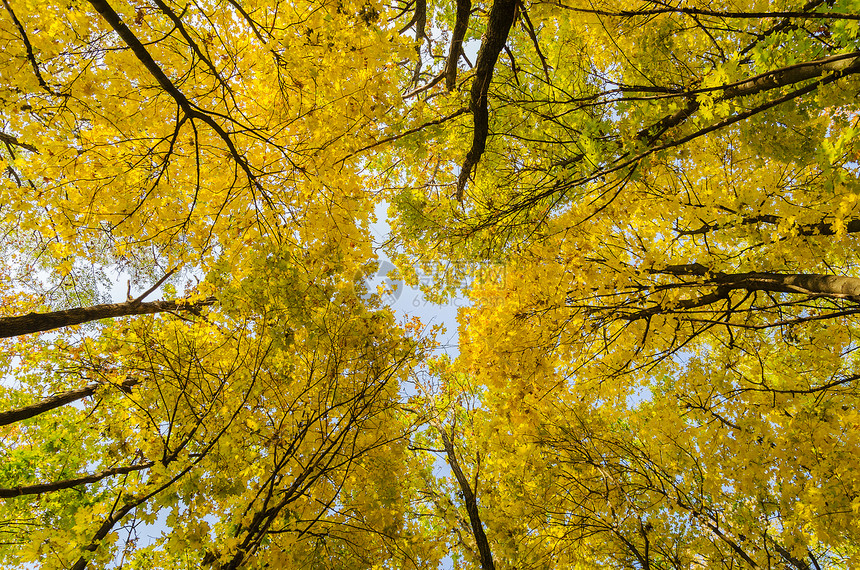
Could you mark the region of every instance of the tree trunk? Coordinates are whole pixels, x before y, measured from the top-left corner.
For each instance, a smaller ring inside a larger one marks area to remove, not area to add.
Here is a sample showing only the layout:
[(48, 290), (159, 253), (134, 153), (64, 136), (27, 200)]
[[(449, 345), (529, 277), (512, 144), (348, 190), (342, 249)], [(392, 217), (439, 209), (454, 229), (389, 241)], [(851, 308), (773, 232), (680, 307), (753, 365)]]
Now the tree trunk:
[(482, 524), (479, 514), (476, 497), (456, 458), (454, 447), (443, 428), (438, 426), (449, 464), (459, 484), (470, 521), (474, 538), (480, 555), (480, 562), (482, 570), (495, 570), (491, 549)]
[(679, 276), (705, 276), (704, 285), (718, 285), (727, 290), (745, 289), (749, 291), (762, 291), (794, 293), (849, 299), (860, 302), (860, 278), (853, 277), (817, 274), (786, 274), (771, 272), (757, 272), (735, 273), (712, 272), (708, 267), (698, 263), (681, 265), (671, 265), (651, 272), (657, 274), (663, 274)]

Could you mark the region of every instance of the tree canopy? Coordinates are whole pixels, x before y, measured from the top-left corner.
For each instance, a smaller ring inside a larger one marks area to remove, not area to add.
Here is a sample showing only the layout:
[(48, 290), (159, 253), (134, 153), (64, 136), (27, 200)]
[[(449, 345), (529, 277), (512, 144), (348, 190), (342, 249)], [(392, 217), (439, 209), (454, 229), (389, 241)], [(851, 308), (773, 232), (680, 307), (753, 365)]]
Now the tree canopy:
[[(860, 320), (860, 80), (860, 4), (855, 0), (621, 1), (217, 0), (124, 2), (119, 0), (4, 0), (0, 16), (0, 155), (0, 249), (0, 565), (53, 568), (748, 568), (837, 569), (860, 565)], [(459, 315), (459, 348), (441, 355), (430, 325), (393, 309), (370, 283), (383, 253), (395, 261), (405, 282), (422, 282), (430, 299), (468, 298)], [(391, 231), (381, 252), (371, 238), (379, 207), (386, 204)]]

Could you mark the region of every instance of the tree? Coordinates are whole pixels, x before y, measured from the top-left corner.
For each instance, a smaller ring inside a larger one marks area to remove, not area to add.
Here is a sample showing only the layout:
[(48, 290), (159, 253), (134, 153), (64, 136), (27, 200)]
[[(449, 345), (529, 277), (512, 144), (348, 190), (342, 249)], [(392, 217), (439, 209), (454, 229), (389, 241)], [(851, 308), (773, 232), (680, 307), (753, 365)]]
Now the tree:
[[(483, 35), (479, 57), (491, 63), (462, 73), (466, 93), (437, 94), (444, 86), (431, 80), (415, 96), (437, 97), (440, 118), (462, 105), (468, 112), (445, 123), (429, 147), (431, 168), (415, 166), (411, 186), (395, 191), (401, 241), (411, 252), (407, 258), (462, 284), (474, 304), (461, 317), (461, 354), (446, 372), (467, 387), (462, 398), (441, 397), (457, 420), (460, 468), (482, 492), (479, 512), (497, 565), (541, 568), (550, 564), (650, 568), (709, 566), (833, 568), (855, 565), (857, 537), (849, 522), (856, 512), (858, 491), (844, 461), (856, 449), (857, 243), (857, 6), (851, 2), (812, 2), (804, 4), (522, 3), (512, 25), (492, 18), (507, 9), (504, 1), (475, 7), (488, 15), (462, 37)], [(503, 277), (468, 282), (460, 267), (501, 267), (484, 273)]]
[[(371, 565), (376, 557), (424, 564), (425, 546), (396, 541), (406, 527), (389, 476), (397, 472), (412, 425), (398, 413), (401, 387), (431, 341), (400, 325), (363, 282), (375, 264), (367, 229), (375, 205), (359, 160), (347, 156), (373, 139), (398, 85), (379, 70), (407, 46), (378, 22), (385, 7), (367, 4), (120, 3), (96, 2), (4, 2), (1, 30), (5, 52), (0, 63), (5, 173), (2, 184), (4, 312), (2, 467), (0, 478), (3, 565), (77, 568), (109, 566), (230, 568), (306, 564), (325, 559), (327, 566)], [(120, 270), (130, 275), (127, 302), (105, 304), (105, 288)], [(148, 284), (146, 293), (132, 295), (132, 282)]]
[[(14, 1), (3, 5), (0, 107), (5, 168), (2, 191), (3, 369), (0, 484), (3, 564), (54, 567), (439, 567), (447, 554), (457, 567), (744, 567), (841, 568), (858, 563), (857, 388), (858, 214), (857, 4), (849, 0), (768, 3), (558, 2), (263, 2)], [(418, 323), (402, 324), (363, 283), (376, 264), (368, 227), (381, 200), (392, 204), (390, 255), (437, 278), (428, 294), (466, 293), (473, 305), (460, 313), (460, 354), (427, 362), (433, 340)], [(106, 293), (120, 270), (129, 276), (126, 302), (111, 302)], [(143, 526), (157, 522), (163, 532), (146, 542)]]

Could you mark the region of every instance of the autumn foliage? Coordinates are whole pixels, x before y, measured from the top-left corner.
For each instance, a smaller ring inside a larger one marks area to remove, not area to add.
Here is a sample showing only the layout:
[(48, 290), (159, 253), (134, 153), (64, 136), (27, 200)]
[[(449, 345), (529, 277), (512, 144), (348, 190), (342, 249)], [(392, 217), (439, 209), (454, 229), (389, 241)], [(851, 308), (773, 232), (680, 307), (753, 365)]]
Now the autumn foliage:
[[(146, 0), (4, 0), (0, 15), (0, 249), (0, 563), (6, 567), (83, 568), (751, 568), (833, 569), (860, 566), (860, 272), (860, 81), (860, 4), (854, 0), (573, 2), (376, 0)], [(430, 326), (387, 305), (371, 281), (383, 253), (395, 261), (405, 282), (424, 282), (428, 298), (469, 300), (459, 314), (459, 347), (442, 353)], [(371, 235), (385, 204), (391, 231), (381, 248)]]

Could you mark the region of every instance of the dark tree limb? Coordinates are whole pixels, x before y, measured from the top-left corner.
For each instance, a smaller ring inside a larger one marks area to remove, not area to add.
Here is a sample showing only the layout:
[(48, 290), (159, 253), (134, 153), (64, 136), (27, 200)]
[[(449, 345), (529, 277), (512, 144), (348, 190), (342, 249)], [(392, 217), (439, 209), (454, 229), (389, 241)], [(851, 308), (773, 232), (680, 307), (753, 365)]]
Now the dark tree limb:
[(190, 35), (179, 16), (162, 0), (154, 0), (159, 9), (169, 18), (180, 32), (192, 50), (200, 60), (204, 62), (212, 74), (223, 88), (230, 93), (230, 88), (224, 80), (212, 62), (202, 51)]
[(638, 320), (669, 312), (673, 312), (684, 311), (704, 307), (728, 299), (728, 294), (731, 288), (721, 287), (715, 291), (690, 299), (685, 299), (675, 302), (671, 308), (659, 305), (636, 311), (631, 314), (624, 315), (623, 318), (632, 321)]
[[(91, 553), (96, 551), (101, 543), (113, 529), (114, 525), (140, 505), (156, 494), (156, 491), (148, 495), (137, 499), (133, 499), (112, 511), (102, 523), (94, 534), (89, 544), (83, 548), (84, 552)], [(89, 562), (89, 555), (85, 555), (80, 557), (71, 568), (73, 570), (85, 570)], [(173, 483), (174, 479), (157, 490), (160, 491), (164, 488)]]
[(705, 277), (704, 283), (725, 286), (731, 289), (742, 289), (774, 292), (793, 293), (848, 299), (860, 302), (860, 278), (852, 277), (816, 274), (787, 274), (768, 272), (751, 272), (731, 274), (720, 272), (713, 272), (707, 267), (698, 263), (693, 264), (673, 265), (650, 271), (653, 274), (665, 274), (679, 276), (694, 276)]
[(539, 42), (535, 28), (530, 19), (523, 0), (520, 0), (519, 5), (519, 9), (523, 17), (523, 24), (532, 42), (539, 59), (540, 59), (547, 83), (551, 85), (551, 80), (549, 70), (549, 66), (545, 57), (540, 48)]
[(816, 569), (817, 570), (822, 570), (820, 565), (819, 564), (817, 559), (810, 548), (808, 547), (807, 546), (807, 551)]
[[(742, 57), (752, 50), (764, 40), (773, 35), (796, 26), (791, 18), (786, 17), (758, 34), (758, 36), (737, 54)], [(823, 4), (833, 0), (809, 0), (800, 10), (806, 14), (811, 12)]]
[(49, 483), (15, 487), (11, 488), (0, 488), (0, 498), (9, 498), (27, 495), (48, 493), (96, 482), (111, 476), (126, 474), (150, 468), (155, 464), (150, 461), (142, 464), (111, 468), (98, 473), (82, 477)]
[[(34, 417), (51, 410), (92, 395), (101, 387), (108, 384), (101, 382), (95, 382), (81, 388), (70, 390), (51, 396), (31, 405), (3, 412), (0, 412), (0, 426), (6, 425)], [(130, 391), (132, 387), (138, 383), (138, 379), (127, 379), (121, 384), (117, 386), (124, 391)]]
[[(182, 111), (184, 115), (191, 119), (198, 119), (206, 124), (222, 139), (236, 164), (241, 168), (251, 185), (261, 191), (262, 189), (248, 162), (241, 155), (229, 135), (220, 124), (208, 114), (194, 104), (178, 89), (154, 60), (146, 48), (122, 20), (106, 0), (89, 0), (89, 2), (126, 44), (167, 94), (172, 97)], [(263, 193), (263, 198), (274, 208), (268, 193)]]
[(718, 525), (709, 520), (705, 520), (705, 525), (717, 536), (724, 542), (735, 552), (744, 559), (751, 568), (758, 568), (758, 565), (754, 561), (744, 550), (739, 544), (725, 533), (721, 531)]
[(444, 430), (439, 425), (438, 429), (440, 433), (449, 464), (459, 484), (471, 525), (472, 531), (479, 551), (482, 570), (495, 570), (492, 554), (479, 514), (476, 497), (458, 462), (453, 445)]
[(820, 76), (828, 72), (842, 71), (850, 67), (856, 67), (860, 52), (855, 51), (850, 53), (840, 54), (808, 62), (803, 62), (760, 74), (746, 80), (736, 82), (723, 87), (722, 98), (727, 99), (752, 95), (783, 86), (793, 84)]
[(154, 301), (150, 302), (130, 301), (122, 303), (104, 304), (87, 307), (83, 307), (47, 313), (31, 313), (21, 316), (0, 318), (0, 338), (7, 338), (66, 327), (103, 319), (135, 315), (150, 314), (178, 311), (189, 311), (193, 313), (201, 308), (216, 303), (212, 297), (193, 303), (178, 301)]
[[(624, 153), (603, 167), (577, 179), (558, 181), (551, 186), (523, 199), (515, 201), (494, 212), (485, 224), (496, 223), (501, 218), (514, 215), (526, 208), (554, 195), (563, 194), (571, 188), (582, 186), (596, 180), (601, 180), (611, 174), (626, 170), (630, 175), (641, 160), (660, 151), (681, 146), (710, 133), (715, 132), (760, 114), (770, 109), (814, 92), (820, 87), (832, 83), (850, 75), (860, 73), (860, 51), (798, 65), (802, 67), (814, 64), (824, 64), (819, 67), (812, 65), (812, 70), (828, 71), (828, 66), (833, 65), (834, 70), (820, 78), (773, 99), (723, 119), (678, 138), (664, 142), (657, 141), (662, 132), (680, 123), (694, 112), (699, 103), (688, 99), (695, 108), (686, 107), (674, 114), (663, 118), (654, 125), (639, 132), (638, 138), (649, 145), (638, 154)], [(458, 198), (462, 196), (459, 183), (466, 184), (470, 173), (461, 171), (458, 183)], [(730, 88), (758, 79), (752, 78), (748, 80), (716, 88), (717, 90)], [(576, 162), (579, 157), (564, 162), (569, 163)]]
[(455, 20), (449, 52), (444, 73), (445, 77), (446, 89), (452, 91), (456, 85), (457, 64), (462, 50), (462, 44), (468, 29), (468, 22), (471, 10), (471, 0), (456, 0), (456, 13)]
[(20, 34), (26, 50), (26, 56), (33, 70), (39, 84), (45, 91), (54, 94), (46, 82), (42, 75), (35, 57), (34, 50), (26, 32), (22, 24), (17, 17), (8, 1), (9, 0), (2, 0), (4, 5)]
[[(676, 496), (673, 501), (676, 505), (689, 512), (699, 521), (703, 523), (719, 538), (725, 543), (747, 563), (752, 568), (757, 568), (759, 567), (737, 542), (730, 537), (727, 532), (731, 532), (731, 528), (726, 529), (726, 532), (720, 528), (720, 522), (708, 508), (698, 508), (688, 499), (683, 496), (681, 491), (670, 482), (669, 483), (675, 490)], [(657, 491), (672, 501), (671, 495), (664, 489)], [(726, 523), (724, 521), (722, 525), (725, 530)], [(660, 474), (661, 478), (665, 478), (665, 475)]]
[(249, 25), (257, 38), (262, 44), (266, 45), (267, 43), (259, 30), (259, 25), (245, 10), (237, 0), (228, 0), (229, 2), (237, 11)]
[(170, 270), (153, 285), (147, 290), (132, 301), (135, 304), (140, 304), (144, 299), (155, 291), (171, 276), (175, 273), (178, 267)]
[(705, 9), (682, 7), (668, 7), (651, 9), (614, 11), (576, 7), (565, 5), (559, 2), (555, 5), (572, 11), (610, 17), (618, 17), (627, 18), (631, 17), (652, 16), (671, 13), (675, 13), (693, 16), (707, 16), (728, 19), (792, 18), (799, 19), (830, 20), (860, 20), (860, 14), (827, 12), (789, 11), (756, 12), (728, 11), (718, 11)]
[(770, 328), (794, 326), (805, 323), (832, 319), (847, 316), (851, 316), (860, 314), (860, 307), (856, 308), (829, 312), (812, 316), (789, 319), (763, 324), (754, 324), (731, 322), (720, 320), (692, 318), (688, 319), (692, 322), (714, 324), (752, 330), (764, 330)]
[(411, 24), (414, 23), (415, 27), (415, 35), (417, 60), (415, 70), (413, 74), (413, 83), (417, 84), (420, 76), (422, 67), (421, 54), (421, 50), (426, 38), (426, 22), (427, 18), (426, 11), (426, 0), (415, 0), (415, 12)]
[[(430, 89), (440, 82), (446, 76), (444, 71), (425, 84), (410, 91), (403, 95), (403, 99), (407, 99), (413, 97)], [(420, 67), (416, 68), (416, 72), (413, 78), (413, 83), (417, 83), (417, 79), (420, 74)], [(419, 58), (420, 60), (420, 53)]]
[(627, 169), (629, 175), (642, 159), (662, 150), (678, 147), (708, 134), (742, 121), (785, 103), (816, 91), (819, 87), (827, 85), (851, 74), (860, 73), (860, 56), (847, 67), (834, 71), (826, 76), (774, 99), (729, 117), (682, 137), (652, 146), (633, 156), (624, 154), (606, 167), (578, 179), (558, 184), (527, 198), (527, 200), (515, 203), (503, 210), (494, 213), (494, 217), (507, 216), (518, 211), (525, 206), (567, 190), (572, 187), (583, 185), (595, 180), (604, 179), (607, 175)]
[(489, 130), (488, 92), (496, 62), (506, 42), (517, 13), (518, 0), (495, 0), (489, 14), (487, 28), (476, 60), (475, 73), (470, 94), (470, 108), (474, 118), (474, 124), (472, 145), (462, 165), (457, 184), (457, 199), (462, 202), (463, 192), (473, 170), (477, 165), (485, 149)]
[(852, 277), (811, 274), (783, 274), (750, 272), (742, 274), (716, 274), (712, 281), (735, 288), (775, 292), (794, 293), (845, 299), (860, 302), (860, 279)]
[[(832, 236), (838, 233), (834, 222), (821, 221), (816, 223), (798, 224), (792, 227), (792, 232), (799, 236)], [(782, 217), (770, 214), (763, 214), (755, 216), (744, 217), (735, 224), (744, 225), (751, 225), (761, 223), (777, 225), (782, 221)], [(691, 230), (675, 229), (679, 235), (700, 235), (734, 226), (734, 223), (718, 224), (711, 224), (705, 223), (701, 227)], [(860, 219), (855, 218), (843, 221), (843, 228), (846, 233), (855, 233), (860, 232)]]
[(122, 20), (106, 0), (89, 0), (91, 4), (110, 26), (129, 47), (138, 59), (156, 80), (163, 90), (173, 98), (186, 115), (190, 116), (194, 115), (191, 103), (186, 98), (166, 75), (148, 52), (146, 48)]
[(752, 272), (732, 274), (713, 272), (703, 264), (691, 264), (667, 266), (665, 268), (648, 271), (653, 274), (672, 275), (676, 277), (692, 276), (705, 278), (699, 283), (682, 284), (678, 286), (717, 286), (714, 291), (689, 299), (683, 299), (674, 303), (672, 307), (658, 305), (627, 314), (623, 318), (633, 321), (665, 313), (673, 313), (708, 306), (728, 298), (730, 291), (740, 290), (795, 294), (846, 300), (860, 303), (860, 278), (841, 276), (814, 274), (785, 274), (765, 272)]
[[(854, 52), (837, 55), (813, 61), (796, 64), (757, 75), (753, 77), (716, 88), (717, 91), (723, 91), (713, 100), (716, 102), (754, 95), (818, 77), (829, 72), (839, 72), (856, 73), (860, 64), (860, 52)], [(700, 99), (690, 96), (683, 107), (674, 113), (666, 116), (653, 125), (639, 132), (637, 137), (651, 145), (668, 130), (682, 123), (701, 107)]]
[(777, 552), (797, 570), (811, 570), (809, 565), (806, 562), (795, 557), (787, 549), (770, 537), (768, 536)]
[(16, 146), (35, 153), (39, 153), (38, 149), (34, 146), (20, 141), (15, 137), (4, 132), (0, 132), (0, 142), (12, 146)]
[[(395, 21), (404, 15), (413, 6), (415, 2), (411, 0), (406, 2), (402, 8), (393, 16), (389, 18), (389, 22)], [(415, 24), (417, 19), (417, 13), (413, 11), (413, 14), (409, 21), (398, 30), (398, 34), (400, 35), (404, 34), (407, 30)], [(425, 8), (426, 6), (426, 0), (425, 1)]]
[(617, 527), (613, 526), (611, 529), (613, 534), (619, 539), (636, 558), (643, 570), (650, 570), (650, 563), (648, 558), (642, 554), (633, 542), (627, 539), (624, 535)]
[(815, 386), (809, 388), (783, 389), (774, 388), (763, 384), (761, 388), (742, 388), (733, 390), (728, 393), (733, 396), (745, 392), (762, 392), (776, 394), (788, 394), (793, 396), (800, 395), (819, 394), (828, 390), (848, 384), (851, 384), (860, 379), (860, 374), (852, 374), (852, 375), (841, 377), (821, 385)]

